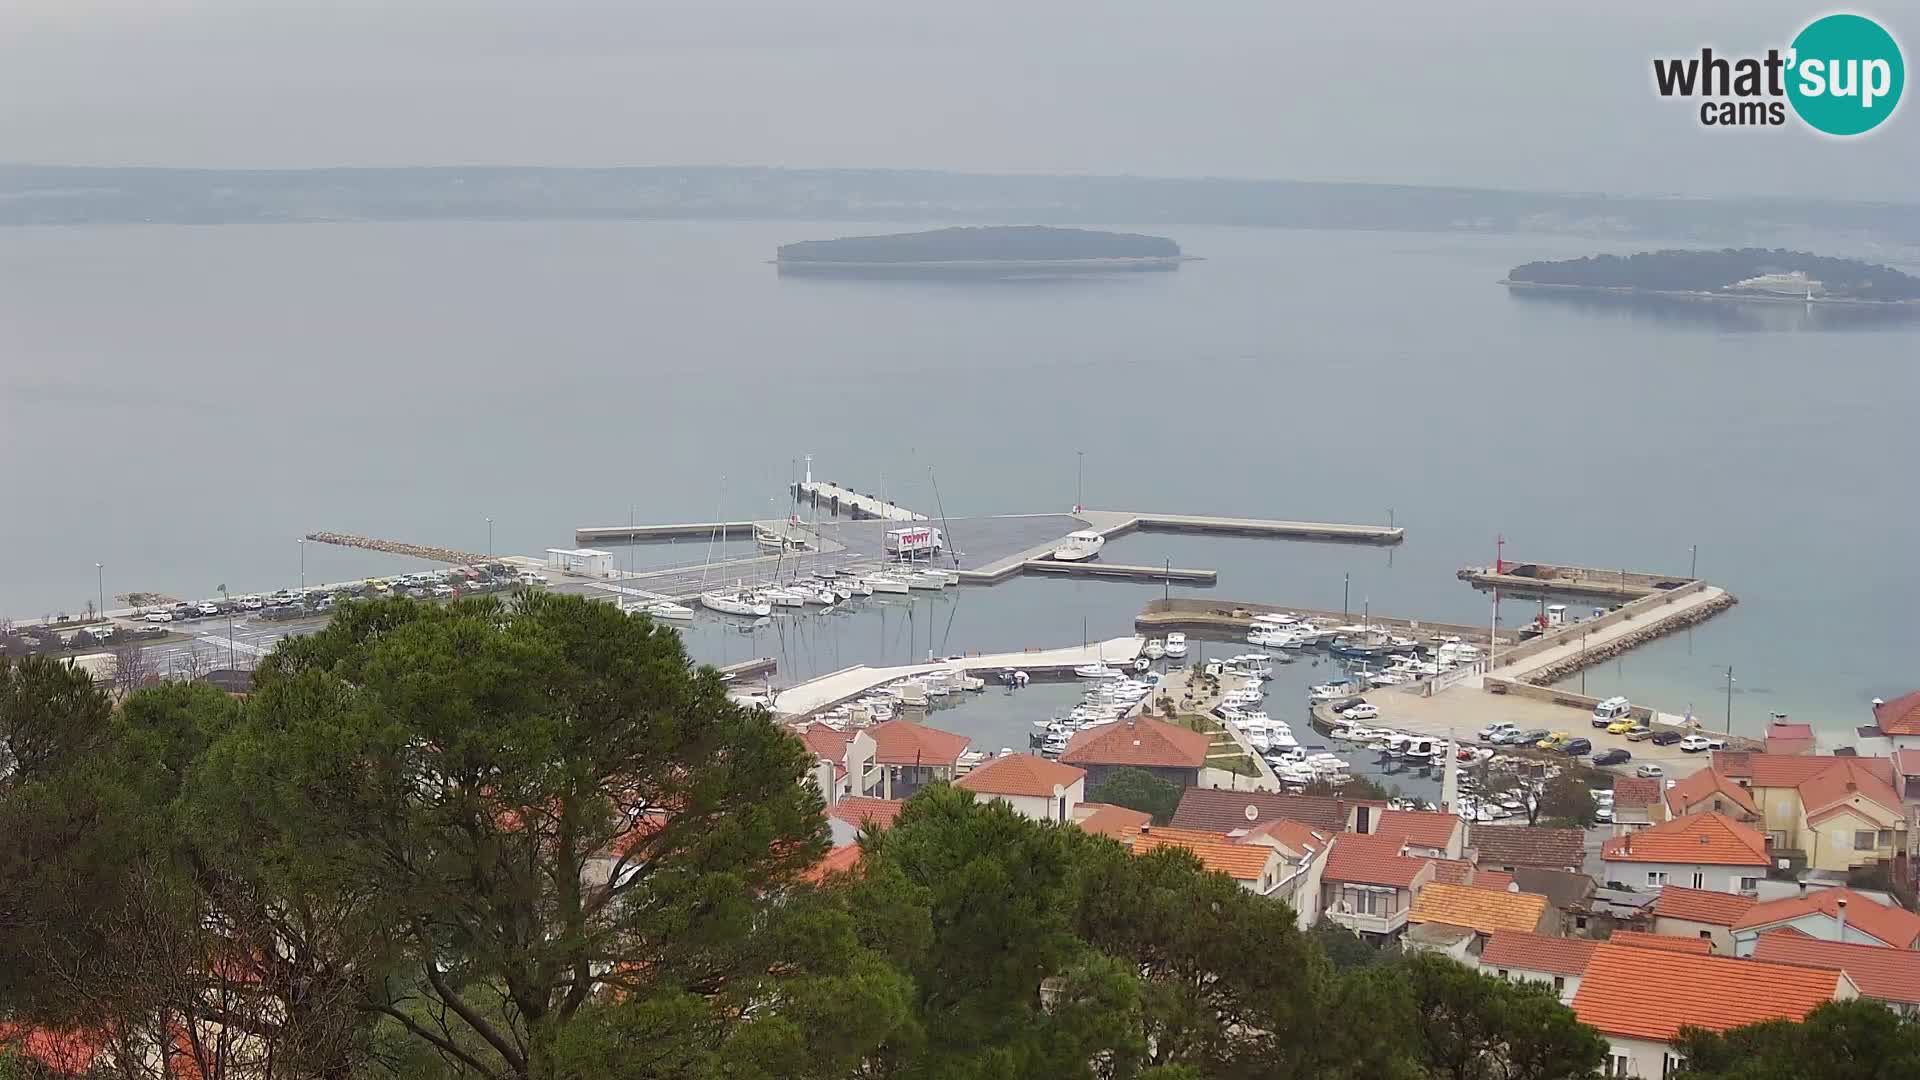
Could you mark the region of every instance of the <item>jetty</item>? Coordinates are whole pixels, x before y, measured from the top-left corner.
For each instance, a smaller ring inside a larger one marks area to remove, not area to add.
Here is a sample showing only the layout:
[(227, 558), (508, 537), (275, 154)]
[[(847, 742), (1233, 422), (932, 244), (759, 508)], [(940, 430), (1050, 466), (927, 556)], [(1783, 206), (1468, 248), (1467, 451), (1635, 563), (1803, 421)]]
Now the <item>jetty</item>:
[(810, 502), (816, 507), (824, 507), (834, 514), (847, 516), (855, 520), (879, 520), (911, 523), (928, 521), (929, 517), (889, 501), (829, 482), (812, 480), (809, 472), (808, 479), (792, 484), (794, 495), (797, 501)]
[(777, 693), (773, 698), (772, 711), (783, 716), (803, 716), (861, 696), (891, 682), (936, 671), (968, 673), (991, 673), (1011, 669), (1026, 671), (1031, 675), (1071, 673), (1073, 668), (1098, 662), (1129, 664), (1137, 658), (1145, 640), (1138, 637), (1126, 637), (1074, 647), (959, 656), (933, 660), (920, 664), (879, 667), (857, 665), (813, 679)]
[[(1034, 559), (1022, 563), (1020, 569), (1024, 573), (1077, 578), (1104, 578), (1210, 587), (1217, 582), (1217, 571), (1210, 569), (1194, 569), (1163, 566), (1132, 565), (1093, 561), (1057, 561), (1049, 559)], [(962, 573), (963, 583), (967, 577)]]
[(697, 522), (580, 528), (575, 530), (575, 543), (587, 547), (596, 542), (635, 543), (676, 540), (686, 538), (702, 538), (727, 534), (729, 539), (752, 540), (757, 521), (745, 520), (720, 522)]
[(493, 557), (444, 547), (373, 538), (349, 534), (323, 531), (306, 534), (307, 541), (379, 552), (459, 565), (472, 565), (493, 561)]
[(1509, 595), (1530, 596), (1568, 595), (1624, 600), (1634, 600), (1657, 593), (1676, 590), (1692, 581), (1687, 575), (1667, 575), (1536, 562), (1504, 561), (1494, 567), (1467, 567), (1457, 571), (1456, 577), (1482, 589), (1496, 589)]
[[(1135, 628), (1145, 634), (1162, 634), (1169, 631), (1229, 634), (1238, 638), (1253, 627), (1257, 615), (1290, 613), (1302, 617), (1351, 623), (1361, 621), (1363, 612), (1339, 612), (1303, 607), (1241, 601), (1225, 601), (1191, 598), (1152, 599), (1135, 619)], [(1454, 637), (1485, 647), (1490, 644), (1509, 645), (1518, 639), (1509, 633), (1490, 638), (1489, 627), (1383, 615), (1369, 610), (1363, 614), (1366, 624), (1403, 635)]]

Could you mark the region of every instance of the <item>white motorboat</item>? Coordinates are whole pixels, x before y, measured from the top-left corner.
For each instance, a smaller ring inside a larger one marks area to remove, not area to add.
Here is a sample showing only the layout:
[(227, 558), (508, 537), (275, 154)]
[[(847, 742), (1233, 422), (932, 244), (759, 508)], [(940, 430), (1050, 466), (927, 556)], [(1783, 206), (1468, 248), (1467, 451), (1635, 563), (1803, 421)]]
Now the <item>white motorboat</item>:
[(758, 594), (743, 588), (703, 592), (700, 596), (701, 605), (715, 611), (727, 614), (754, 617), (764, 617), (771, 614), (772, 606), (771, 602)]
[(903, 705), (912, 706), (925, 706), (928, 700), (929, 688), (925, 682), (917, 679), (908, 679), (899, 684), (897, 688), (898, 698)]
[(1352, 683), (1344, 681), (1334, 682), (1312, 686), (1309, 691), (1309, 701), (1316, 703), (1336, 700), (1352, 695), (1355, 691)]
[(908, 592), (910, 587), (908, 581), (896, 575), (880, 573), (866, 576), (863, 581), (875, 593), (904, 594)]
[(805, 604), (830, 605), (836, 602), (837, 598), (831, 588), (805, 581), (795, 581), (784, 587), (801, 596)]
[(796, 549), (804, 546), (802, 541), (790, 534), (757, 524), (754, 528), (754, 538), (757, 545), (764, 549), (779, 551)]
[(1168, 634), (1165, 640), (1164, 649), (1165, 656), (1172, 658), (1184, 657), (1188, 650), (1187, 636), (1183, 633), (1175, 632)]
[(1159, 638), (1147, 640), (1143, 647), (1143, 655), (1152, 660), (1162, 659), (1166, 654), (1164, 644)]
[(927, 694), (934, 697), (945, 697), (952, 693), (955, 688), (951, 677), (951, 673), (943, 670), (937, 670), (923, 674), (919, 679), (925, 684)]
[(776, 587), (761, 590), (761, 595), (776, 607), (798, 608), (804, 606), (805, 600), (801, 593), (794, 590)]
[(1096, 557), (1104, 546), (1105, 538), (1103, 534), (1092, 530), (1080, 530), (1070, 533), (1052, 552), (1052, 558), (1057, 561), (1072, 562), (1082, 561)]
[(906, 584), (912, 589), (937, 591), (943, 589), (948, 583), (944, 574), (933, 571), (913, 571), (906, 576)]
[(688, 606), (665, 600), (649, 602), (637, 609), (653, 618), (680, 621), (692, 620), (695, 610)]
[(1123, 672), (1115, 668), (1105, 665), (1102, 660), (1091, 664), (1081, 665), (1073, 668), (1077, 677), (1091, 679), (1118, 679), (1124, 676)]

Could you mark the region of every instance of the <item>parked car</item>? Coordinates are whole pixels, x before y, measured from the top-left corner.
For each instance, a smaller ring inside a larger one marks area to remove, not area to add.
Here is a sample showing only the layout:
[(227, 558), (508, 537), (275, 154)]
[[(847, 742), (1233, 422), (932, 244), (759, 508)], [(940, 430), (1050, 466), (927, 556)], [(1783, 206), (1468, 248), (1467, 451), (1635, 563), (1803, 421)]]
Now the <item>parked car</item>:
[(1652, 729), (1644, 724), (1637, 724), (1624, 734), (1627, 741), (1644, 741), (1653, 737), (1654, 733)]
[(1631, 719), (1621, 719), (1606, 725), (1605, 730), (1608, 734), (1625, 735), (1639, 726), (1641, 722)]
[(1524, 746), (1535, 745), (1549, 737), (1552, 733), (1545, 729), (1531, 729), (1519, 733), (1503, 741), (1507, 745)]
[(1517, 731), (1517, 725), (1510, 722), (1497, 722), (1481, 729), (1478, 733), (1478, 738), (1484, 741), (1496, 741), (1498, 736)]
[(431, 590), (432, 594), (436, 597), (446, 598), (454, 595), (455, 591), (452, 586), (444, 584), (435, 584)]
[(1561, 731), (1551, 733), (1545, 737), (1536, 741), (1534, 745), (1539, 749), (1546, 750), (1558, 750), (1571, 738), (1568, 732)]
[(1663, 731), (1652, 734), (1651, 741), (1658, 746), (1665, 746), (1672, 745), (1681, 741), (1683, 737), (1681, 733), (1676, 731)]
[(1622, 764), (1630, 760), (1631, 756), (1630, 752), (1621, 748), (1612, 748), (1593, 755), (1592, 764), (1599, 766)]
[(1689, 735), (1680, 740), (1679, 747), (1683, 752), (1696, 753), (1707, 751), (1712, 746), (1708, 739), (1699, 735)]
[(1559, 748), (1561, 752), (1569, 756), (1582, 756), (1592, 752), (1592, 745), (1589, 739), (1583, 738), (1573, 738), (1562, 744)]
[(1348, 709), (1342, 714), (1348, 719), (1356, 721), (1378, 719), (1379, 711), (1376, 706), (1365, 702), (1361, 702)]
[(169, 611), (161, 610), (147, 612), (144, 617), (145, 621), (152, 623), (170, 623), (174, 621), (174, 615)]
[(256, 596), (246, 596), (240, 598), (236, 603), (240, 609), (250, 611), (259, 611), (264, 609), (265, 603), (262, 599)]
[(220, 610), (218, 606), (211, 602), (202, 602), (197, 605), (197, 610), (200, 615), (204, 617), (210, 617), (220, 615)]
[(1596, 808), (1594, 816), (1596, 822), (1604, 824), (1611, 823), (1614, 819), (1614, 812), (1611, 806), (1601, 805)]
[(1664, 777), (1664, 772), (1660, 764), (1644, 763), (1635, 768), (1635, 776), (1642, 778), (1651, 778), (1658, 779)]

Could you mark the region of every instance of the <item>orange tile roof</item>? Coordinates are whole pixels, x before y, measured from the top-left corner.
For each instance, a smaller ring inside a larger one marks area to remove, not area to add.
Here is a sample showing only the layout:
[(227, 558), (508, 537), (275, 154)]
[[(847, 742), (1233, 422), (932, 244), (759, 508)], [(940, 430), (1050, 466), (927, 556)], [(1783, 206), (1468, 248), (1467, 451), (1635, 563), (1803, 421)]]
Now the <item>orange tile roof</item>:
[(108, 1041), (105, 1033), (81, 1030), (63, 1031), (10, 1022), (0, 1022), (0, 1047), (13, 1050), (23, 1057), (47, 1068), (57, 1074), (77, 1076), (89, 1073), (105, 1050)]
[(848, 844), (830, 850), (821, 861), (798, 875), (798, 881), (818, 885), (834, 874), (848, 873), (858, 866), (862, 856), (862, 850), (858, 844)]
[(1409, 888), (1431, 860), (1401, 856), (1402, 843), (1398, 838), (1344, 833), (1335, 836), (1323, 870), (1323, 879), (1329, 881)]
[(1086, 778), (1084, 770), (1060, 764), (1034, 754), (1007, 754), (975, 768), (955, 783), (957, 787), (978, 793), (1045, 798), (1053, 798), (1057, 789), (1066, 789)]
[(899, 815), (904, 804), (903, 800), (890, 800), (861, 796), (842, 798), (827, 810), (828, 814), (858, 829), (867, 827), (870, 823), (878, 828), (890, 827)]
[[(1890, 784), (1893, 779), (1891, 763), (1888, 759), (1833, 755), (1781, 755), (1756, 753), (1748, 755), (1747, 767), (1752, 786), (1757, 788), (1796, 787), (1812, 777), (1837, 764), (1845, 764), (1867, 771)], [(1730, 776), (1740, 777), (1739, 771), (1723, 769)], [(1716, 764), (1721, 755), (1716, 755)]]
[(794, 727), (790, 729), (816, 757), (838, 762), (843, 761), (847, 745), (854, 737), (854, 733), (829, 727), (824, 724), (814, 723)]
[(1712, 942), (1706, 938), (1663, 935), (1626, 930), (1615, 930), (1607, 940), (1612, 944), (1700, 955), (1707, 955), (1711, 953)]
[(1897, 771), (1903, 776), (1920, 776), (1920, 749), (1905, 749), (1896, 751), (1893, 757)]
[(1901, 908), (1887, 906), (1849, 888), (1827, 888), (1808, 892), (1804, 895), (1755, 904), (1732, 924), (1734, 930), (1754, 929), (1816, 913), (1838, 920), (1839, 900), (1844, 899), (1848, 902), (1846, 916), (1849, 927), (1868, 934), (1894, 948), (1910, 949), (1920, 942), (1920, 916)]
[(1188, 768), (1198, 769), (1204, 766), (1211, 741), (1208, 736), (1174, 724), (1145, 716), (1083, 730), (1075, 735), (1059, 758), (1061, 762), (1076, 765), (1121, 765), (1141, 767)]
[(914, 765), (953, 766), (972, 742), (968, 737), (903, 720), (895, 719), (865, 729), (876, 743), (875, 761), (880, 764), (910, 766)]
[(1475, 868), (1470, 884), (1476, 887), (1494, 889), (1505, 890), (1515, 883), (1514, 875), (1505, 872)]
[(1436, 922), (1468, 927), (1484, 934), (1501, 929), (1536, 931), (1550, 906), (1547, 897), (1534, 894), (1434, 883), (1420, 890), (1409, 913), (1409, 922)]
[[(1851, 802), (1855, 797), (1863, 798), (1896, 815), (1904, 816), (1903, 804), (1898, 794), (1887, 780), (1883, 779), (1862, 760), (1841, 758), (1839, 762), (1801, 781), (1798, 786), (1804, 812), (1810, 817), (1838, 804)], [(1865, 759), (1876, 761), (1885, 759)]]
[(1677, 782), (1666, 790), (1665, 799), (1669, 812), (1677, 816), (1686, 814), (1717, 796), (1748, 814), (1759, 814), (1749, 791), (1714, 768), (1709, 767)]
[(1619, 777), (1614, 780), (1615, 809), (1635, 807), (1644, 808), (1649, 806), (1659, 799), (1661, 787), (1660, 781), (1649, 778), (1627, 777)]
[(1606, 841), (1603, 845), (1603, 859), (1613, 861), (1694, 865), (1769, 866), (1764, 837), (1760, 833), (1720, 813), (1705, 812), (1679, 818)]
[(1598, 942), (1587, 939), (1554, 937), (1523, 930), (1499, 929), (1491, 933), (1480, 958), (1481, 968), (1511, 969), (1517, 968), (1567, 976), (1577, 976), (1583, 973)]
[(1585, 860), (1585, 835), (1579, 828), (1476, 825), (1470, 831), (1467, 846), (1478, 852), (1480, 863), (1493, 866), (1540, 867), (1562, 869), (1583, 867)]
[(1116, 805), (1081, 802), (1076, 809), (1076, 822), (1083, 831), (1126, 841), (1151, 822), (1151, 814)]
[(1887, 1002), (1920, 1004), (1920, 959), (1911, 950), (1815, 939), (1799, 933), (1770, 931), (1760, 935), (1755, 945), (1754, 960), (1810, 966), (1846, 972), (1864, 996)]
[(1380, 813), (1374, 831), (1375, 835), (1400, 836), (1415, 846), (1444, 850), (1452, 840), (1456, 830), (1464, 827), (1459, 818), (1453, 813), (1387, 810)]
[(1265, 838), (1272, 838), (1297, 855), (1326, 851), (1332, 841), (1330, 834), (1319, 832), (1300, 822), (1284, 819), (1273, 819), (1248, 830), (1244, 834), (1230, 835), (1233, 840), (1240, 843), (1253, 843)]
[(1258, 881), (1265, 872), (1270, 860), (1277, 856), (1274, 851), (1263, 846), (1230, 844), (1222, 838), (1203, 840), (1186, 837), (1169, 837), (1156, 832), (1142, 832), (1132, 842), (1133, 854), (1140, 855), (1165, 847), (1183, 848), (1193, 853), (1206, 869), (1223, 873), (1239, 881)]
[(1875, 722), (1879, 729), (1888, 735), (1920, 735), (1920, 689), (1891, 700), (1874, 707)]
[(1771, 1020), (1799, 1021), (1815, 1008), (1836, 996), (1841, 976), (1830, 971), (1725, 957), (1704, 956), (1602, 943), (1593, 953), (1572, 1003), (1577, 1019), (1607, 1035), (1670, 1043), (1683, 1026), (1719, 1031)]
[(1651, 908), (1653, 915), (1730, 927), (1755, 905), (1756, 901), (1745, 896), (1671, 885), (1662, 888)]
[(1446, 884), (1468, 884), (1470, 879), (1475, 876), (1475, 865), (1467, 860), (1443, 859), (1429, 859), (1435, 869), (1434, 882)]
[(1298, 821), (1323, 832), (1337, 832), (1345, 828), (1348, 803), (1329, 797), (1190, 787), (1185, 790), (1172, 820), (1176, 825), (1228, 832), (1278, 818)]

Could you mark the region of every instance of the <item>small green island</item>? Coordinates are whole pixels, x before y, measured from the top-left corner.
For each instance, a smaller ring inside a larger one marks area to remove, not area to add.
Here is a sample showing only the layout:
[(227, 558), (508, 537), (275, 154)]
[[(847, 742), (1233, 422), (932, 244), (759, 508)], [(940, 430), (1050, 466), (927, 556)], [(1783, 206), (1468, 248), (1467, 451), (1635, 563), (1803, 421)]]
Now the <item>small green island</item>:
[(1737, 300), (1904, 304), (1920, 303), (1920, 279), (1886, 266), (1781, 249), (1746, 248), (1718, 250), (1665, 250), (1624, 256), (1598, 255), (1569, 260), (1532, 262), (1514, 268), (1501, 283), (1512, 288), (1571, 289)]
[(1038, 226), (946, 227), (928, 231), (795, 242), (778, 247), (776, 263), (782, 273), (849, 274), (859, 276), (904, 274), (1020, 276), (1175, 269), (1184, 258), (1178, 243), (1163, 237), (1085, 229)]

